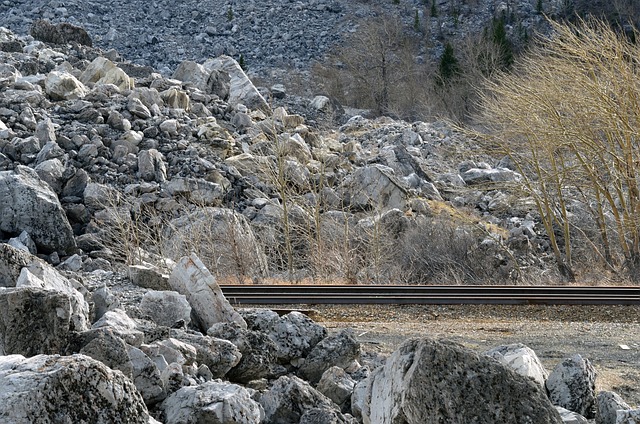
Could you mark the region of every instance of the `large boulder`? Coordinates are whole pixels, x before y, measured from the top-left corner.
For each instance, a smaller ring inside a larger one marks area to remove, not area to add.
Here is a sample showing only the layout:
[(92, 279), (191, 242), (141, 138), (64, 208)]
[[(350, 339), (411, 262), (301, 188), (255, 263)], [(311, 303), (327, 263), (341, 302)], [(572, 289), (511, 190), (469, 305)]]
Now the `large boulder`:
[(286, 370), (282, 367), (278, 366), (275, 353), (276, 349), (275, 345), (271, 339), (265, 334), (261, 332), (248, 330), (241, 327), (235, 323), (220, 323), (209, 328), (208, 333), (211, 336), (229, 341), (235, 345), (239, 350), (241, 354), (241, 360), (226, 374), (229, 380), (241, 383), (245, 383), (263, 378), (272, 378), (284, 374)]
[(16, 282), (16, 287), (21, 288), (28, 287), (64, 293), (69, 296), (71, 304), (70, 317), (72, 327), (74, 331), (83, 331), (89, 328), (89, 306), (83, 295), (74, 287), (73, 283), (47, 264), (38, 260), (34, 260), (27, 266), (23, 268)]
[(179, 293), (185, 295), (193, 310), (197, 323), (204, 332), (216, 323), (233, 322), (246, 330), (247, 325), (243, 318), (238, 314), (225, 298), (215, 278), (194, 253), (187, 257), (183, 257), (176, 265), (169, 279), (169, 285)]
[(269, 105), (242, 69), (236, 60), (228, 56), (223, 55), (206, 61), (203, 66), (208, 72), (221, 71), (229, 75), (230, 79), (230, 85), (228, 102), (232, 105), (243, 104), (249, 108), (262, 110), (266, 112), (271, 110)]
[(74, 322), (73, 307), (75, 300), (70, 294), (58, 291), (47, 290), (32, 287), (14, 288), (0, 290), (0, 355), (17, 354), (28, 356), (39, 354), (59, 354), (65, 349), (70, 336), (73, 332), (86, 330), (86, 326), (77, 327)]
[(533, 379), (544, 388), (548, 373), (539, 359), (533, 350), (522, 344), (518, 343), (509, 345), (499, 346), (489, 350), (485, 354), (510, 367), (519, 374)]
[(178, 67), (171, 78), (177, 79), (206, 93), (215, 94), (219, 97), (224, 100), (228, 99), (230, 88), (230, 78), (228, 73), (212, 69), (206, 69), (204, 66), (192, 61), (183, 61)]
[(343, 368), (347, 368), (356, 360), (360, 358), (360, 344), (355, 338), (351, 329), (343, 329), (339, 333), (327, 337), (318, 343), (310, 352), (302, 364), (299, 369), (299, 374), (313, 383), (317, 383), (320, 379), (325, 371), (333, 366), (337, 366)]
[(147, 316), (158, 325), (169, 327), (173, 327), (177, 324), (188, 325), (191, 319), (191, 308), (185, 296), (172, 291), (161, 291), (149, 290), (143, 296), (140, 305), (141, 312)]
[(54, 101), (67, 100), (73, 100), (83, 98), (91, 91), (70, 73), (63, 71), (58, 71), (54, 70), (49, 73), (44, 81), (46, 94)]
[(343, 183), (344, 197), (348, 205), (355, 210), (369, 210), (379, 208), (384, 210), (397, 208), (403, 210), (406, 204), (407, 194), (407, 189), (399, 182), (391, 168), (378, 164), (374, 164), (359, 168), (347, 177)]
[(40, 253), (48, 253), (71, 254), (77, 249), (72, 228), (56, 195), (51, 189), (49, 185), (40, 179), (35, 171), (27, 167), (18, 165), (14, 171), (0, 171), (0, 231), (10, 234), (19, 234), (23, 231), (27, 232), (35, 243)]
[(531, 424), (562, 423), (560, 416), (540, 386), (530, 379), (522, 376), (492, 359), (451, 342), (422, 338), (408, 340), (388, 358), (384, 366), (377, 369), (365, 380), (366, 392), (362, 413), (364, 424), (378, 424), (396, 422), (409, 424), (428, 423), (526, 423)]
[(163, 401), (161, 408), (165, 414), (165, 424), (194, 424), (198, 423), (219, 424), (235, 423), (240, 424), (257, 424), (261, 422), (264, 415), (261, 405), (251, 398), (251, 394), (247, 389), (235, 384), (218, 380), (209, 381), (197, 386), (182, 387)]
[(238, 347), (230, 341), (208, 336), (183, 331), (173, 330), (172, 334), (176, 339), (189, 344), (196, 349), (196, 360), (199, 364), (206, 365), (210, 371), (213, 378), (222, 378), (234, 367), (240, 362), (242, 355)]
[(65, 22), (54, 25), (47, 20), (39, 19), (34, 22), (30, 30), (30, 34), (34, 39), (53, 44), (60, 44), (75, 43), (88, 46), (92, 46), (92, 40), (86, 31), (82, 28)]
[(20, 355), (0, 356), (0, 421), (15, 424), (48, 423), (62, 423), (133, 424), (147, 424), (149, 420), (148, 412), (142, 398), (131, 381), (118, 371), (113, 371), (101, 363), (84, 355), (62, 356), (39, 355), (31, 358), (25, 358)]
[(264, 409), (265, 415), (264, 424), (300, 424), (302, 418), (307, 412), (314, 411), (313, 415), (321, 414), (319, 410), (325, 411), (324, 416), (333, 416), (337, 419), (336, 423), (340, 424), (353, 422), (351, 418), (342, 415), (331, 400), (313, 388), (306, 381), (294, 376), (283, 376), (275, 380), (267, 392), (260, 397), (260, 403)]
[(626, 411), (632, 409), (616, 392), (602, 391), (597, 394), (597, 406), (596, 417), (595, 419), (597, 424), (616, 424), (617, 414), (618, 411)]
[(595, 386), (596, 372), (593, 366), (588, 359), (584, 358), (581, 355), (577, 354), (573, 356), (565, 359), (555, 367), (549, 376), (546, 382), (546, 387), (549, 394), (549, 398), (554, 405), (559, 406), (582, 415), (588, 419), (595, 418), (596, 395)]
[(266, 334), (275, 344), (276, 349), (275, 353), (278, 360), (281, 364), (291, 363), (308, 355), (311, 350), (328, 335), (326, 328), (318, 324), (302, 313), (295, 311), (288, 313), (281, 317), (275, 312), (267, 309), (246, 309), (240, 312), (247, 323), (250, 330), (258, 331)]
[(329, 398), (340, 407), (344, 411), (350, 408), (351, 397), (356, 383), (342, 368), (334, 366), (324, 372), (317, 386), (317, 390)]

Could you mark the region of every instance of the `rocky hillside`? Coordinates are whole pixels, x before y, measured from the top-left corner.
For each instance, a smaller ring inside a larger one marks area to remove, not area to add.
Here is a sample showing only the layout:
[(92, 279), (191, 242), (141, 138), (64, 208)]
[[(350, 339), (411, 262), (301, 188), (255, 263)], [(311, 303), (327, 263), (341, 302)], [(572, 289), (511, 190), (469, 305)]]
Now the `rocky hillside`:
[[(181, 61), (169, 75), (124, 59), (119, 52), (97, 49), (90, 34), (78, 26), (37, 21), (29, 28), (33, 36), (0, 30), (0, 356), (0, 421), (31, 423), (35, 415), (45, 422), (240, 422), (253, 423), (454, 422), (560, 422), (600, 416), (603, 423), (638, 415), (613, 393), (595, 394), (593, 366), (579, 355), (566, 359), (549, 377), (530, 350), (515, 345), (488, 352), (500, 361), (453, 344), (424, 339), (408, 341), (380, 367), (380, 359), (365, 355), (350, 331), (333, 334), (298, 312), (280, 316), (269, 310), (236, 310), (224, 300), (216, 281), (325, 280), (357, 282), (519, 282), (547, 268), (548, 247), (528, 203), (517, 197), (520, 177), (507, 163), (484, 156), (476, 144), (444, 123), (405, 122), (384, 118), (373, 120), (347, 114), (327, 97), (290, 98), (284, 90), (271, 89), (268, 96), (279, 103), (269, 103), (231, 56), (219, 56), (202, 61)], [(343, 124), (333, 128), (337, 116)]]

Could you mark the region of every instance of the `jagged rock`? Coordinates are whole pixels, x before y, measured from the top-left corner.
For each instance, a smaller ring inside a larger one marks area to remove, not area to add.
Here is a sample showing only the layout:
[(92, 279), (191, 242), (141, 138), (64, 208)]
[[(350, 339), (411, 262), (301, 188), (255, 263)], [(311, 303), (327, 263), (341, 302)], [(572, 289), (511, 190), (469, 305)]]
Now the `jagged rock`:
[(40, 163), (34, 168), (40, 179), (48, 184), (55, 193), (60, 193), (62, 189), (64, 169), (64, 164), (57, 158), (46, 160)]
[(89, 328), (89, 306), (83, 295), (74, 285), (72, 281), (66, 278), (49, 265), (42, 261), (36, 260), (32, 260), (28, 265), (23, 268), (16, 282), (16, 288), (29, 287), (64, 293), (70, 297), (71, 303), (70, 318), (73, 330), (78, 331), (83, 331)]
[(277, 364), (275, 352), (276, 348), (272, 340), (265, 334), (261, 332), (246, 330), (236, 323), (221, 323), (212, 326), (208, 331), (208, 335), (230, 341), (237, 347), (241, 354), (241, 360), (226, 374), (229, 380), (242, 383), (246, 383), (263, 378), (272, 378), (283, 374), (287, 371)]
[(596, 415), (595, 420), (596, 424), (616, 424), (617, 411), (624, 411), (632, 409), (616, 392), (602, 391), (597, 394), (596, 402), (597, 401)]
[(127, 350), (132, 370), (132, 380), (147, 405), (152, 405), (162, 400), (166, 397), (166, 393), (164, 389), (164, 382), (162, 381), (160, 372), (154, 362), (141, 350), (135, 347), (127, 345)]
[(143, 179), (147, 181), (155, 181), (161, 183), (165, 181), (166, 179), (167, 172), (163, 156), (157, 149), (150, 149), (148, 150), (141, 150), (138, 155), (138, 175)]
[[(40, 354), (57, 354), (62, 352), (67, 344), (69, 336), (75, 329), (72, 320), (72, 307), (74, 299), (66, 293), (29, 287), (0, 290), (0, 355), (17, 354), (28, 356)], [(80, 327), (77, 331), (84, 331)]]
[[(261, 396), (259, 402), (263, 406), (265, 414), (264, 420), (265, 424), (299, 424), (303, 416), (308, 411), (315, 411), (313, 415), (319, 414), (338, 417), (336, 423), (350, 423), (351, 421), (336, 410), (332, 401), (309, 385), (306, 381), (294, 376), (283, 376), (275, 380), (267, 392)], [(317, 410), (326, 411), (322, 413)], [(306, 419), (310, 419), (309, 415)]]
[(45, 119), (40, 121), (36, 124), (35, 135), (42, 146), (52, 141), (56, 141), (57, 139), (54, 126), (52, 121), (49, 117)]
[(0, 287), (15, 287), (22, 268), (26, 266), (34, 260), (34, 257), (28, 252), (17, 248), (5, 243), (0, 243)]
[(212, 378), (222, 378), (234, 367), (240, 362), (242, 355), (237, 346), (230, 341), (203, 335), (174, 331), (173, 333), (174, 337), (195, 347), (196, 351), (196, 361), (200, 364), (207, 366)]
[(320, 392), (329, 398), (343, 410), (350, 409), (351, 396), (353, 392), (356, 383), (342, 368), (334, 366), (324, 372), (316, 388)]
[(45, 92), (53, 100), (70, 100), (84, 98), (89, 93), (89, 89), (71, 74), (64, 71), (51, 71), (47, 76), (45, 80)]
[(45, 423), (58, 423), (67, 422), (82, 423), (147, 424), (149, 420), (148, 412), (142, 398), (131, 381), (118, 371), (113, 371), (101, 363), (83, 355), (63, 356), (38, 355), (32, 358), (25, 358), (20, 355), (0, 356), (0, 415), (3, 421), (15, 424), (29, 424), (35, 421)]
[(586, 418), (581, 415), (563, 408), (556, 405), (556, 409), (560, 415), (564, 424), (589, 424), (589, 422)]
[(461, 176), (464, 182), (469, 185), (491, 182), (516, 182), (521, 180), (521, 175), (509, 169), (503, 168), (487, 169), (471, 168), (461, 173)]
[(139, 118), (145, 119), (149, 119), (152, 115), (150, 109), (145, 105), (142, 102), (139, 98), (130, 98), (127, 107), (128, 111), (132, 114)]
[(230, 78), (230, 85), (228, 102), (232, 105), (243, 104), (251, 109), (256, 109), (265, 111), (269, 111), (270, 107), (264, 98), (249, 79), (236, 60), (228, 56), (219, 56), (219, 57), (207, 60), (202, 66), (208, 71), (214, 71), (214, 70), (226, 72)]
[(90, 182), (87, 183), (83, 192), (83, 195), (85, 206), (91, 209), (98, 210), (103, 209), (109, 206), (115, 205), (118, 201), (119, 195), (114, 189), (104, 184)]
[(246, 322), (231, 306), (224, 296), (214, 277), (194, 253), (187, 257), (183, 257), (175, 267), (169, 279), (169, 284), (173, 290), (185, 295), (192, 308), (198, 324), (205, 331), (216, 323), (225, 322), (235, 322), (243, 328), (247, 328)]
[(343, 188), (348, 205), (355, 210), (367, 210), (381, 208), (384, 210), (393, 208), (403, 210), (406, 204), (407, 191), (399, 182), (393, 174), (392, 169), (382, 165), (374, 164), (357, 169), (344, 180), (343, 184)]
[(9, 239), (8, 244), (19, 249), (21, 249), (33, 255), (37, 254), (37, 249), (35, 244), (27, 232), (23, 230), (19, 236)]
[(58, 44), (76, 43), (92, 47), (92, 41), (86, 31), (82, 28), (65, 22), (55, 25), (46, 20), (39, 19), (34, 22), (30, 30), (31, 36), (38, 40), (49, 43)]
[(595, 387), (596, 372), (589, 360), (584, 358), (581, 355), (577, 354), (572, 357), (567, 358), (557, 365), (548, 377), (546, 383), (546, 387), (549, 394), (549, 398), (555, 406), (559, 406), (581, 415), (590, 420), (595, 417), (596, 396)]
[(343, 368), (347, 368), (352, 362), (360, 357), (360, 344), (354, 337), (352, 329), (343, 329), (339, 333), (327, 337), (314, 346), (302, 364), (299, 369), (299, 374), (308, 380), (313, 383), (317, 383), (324, 372), (333, 366), (337, 366)]
[(353, 421), (350, 417), (341, 415), (338, 411), (318, 408), (313, 408), (305, 411), (300, 419), (299, 424), (340, 424), (351, 423), (355, 424), (357, 422), (354, 418)]
[(409, 339), (388, 358), (384, 366), (377, 369), (365, 380), (367, 389), (362, 411), (364, 424), (378, 424), (399, 421), (409, 423), (425, 423), (438, 422), (457, 423), (480, 422), (486, 423), (511, 422), (536, 424), (551, 423), (558, 424), (562, 423), (560, 416), (538, 384), (528, 378), (523, 377), (494, 360), (451, 342), (424, 339)]
[(116, 334), (125, 340), (129, 345), (138, 346), (144, 341), (144, 333), (138, 329), (136, 322), (131, 319), (123, 309), (117, 309), (106, 311), (102, 317), (93, 324), (92, 328), (96, 329), (105, 327), (111, 329)]
[(533, 379), (544, 388), (546, 379), (548, 377), (548, 373), (534, 351), (525, 345), (519, 343), (509, 345), (499, 346), (489, 350), (485, 354), (510, 367), (519, 374)]
[[(173, 338), (168, 338), (168, 339), (156, 341), (150, 344), (141, 346), (141, 350), (153, 357), (162, 356), (167, 364), (175, 363), (181, 366), (186, 365), (190, 365), (194, 363), (197, 355), (197, 351), (195, 347), (189, 344)], [(162, 372), (164, 370), (160, 367)]]
[(206, 69), (204, 66), (192, 61), (183, 61), (177, 68), (172, 77), (172, 78), (180, 80), (185, 83), (193, 86), (206, 93), (215, 94), (224, 100), (228, 99), (230, 87), (230, 78), (228, 73), (212, 69)]
[(166, 416), (165, 424), (189, 424), (200, 423), (223, 424), (229, 423), (248, 424), (257, 424), (261, 422), (264, 414), (260, 405), (252, 399), (251, 394), (248, 390), (237, 385), (217, 380), (206, 382), (197, 386), (184, 387), (172, 394), (163, 401), (161, 408)]
[(101, 329), (88, 331), (80, 335), (82, 347), (78, 352), (101, 362), (105, 365), (114, 370), (119, 370), (126, 376), (131, 378), (133, 374), (133, 367), (128, 352), (128, 347), (122, 338), (113, 333), (109, 328), (103, 328)]
[(327, 330), (302, 313), (295, 311), (289, 313), (281, 317), (275, 312), (267, 309), (249, 309), (241, 312), (250, 330), (258, 331), (264, 333), (276, 344), (276, 357), (280, 363), (288, 363), (307, 356), (313, 347), (327, 336)]
[(185, 296), (172, 291), (160, 291), (150, 290), (143, 295), (140, 305), (140, 309), (142, 313), (147, 315), (154, 322), (158, 325), (172, 327), (179, 323), (183, 325), (188, 325), (191, 320), (191, 308)]
[(137, 286), (153, 290), (164, 291), (172, 290), (168, 280), (169, 279), (168, 275), (162, 274), (162, 272), (158, 269), (142, 265), (133, 265), (128, 268), (128, 273), (130, 281)]
[(92, 299), (94, 304), (94, 310), (95, 320), (99, 320), (107, 311), (114, 310), (120, 308), (120, 302), (117, 297), (115, 297), (109, 288), (104, 285), (93, 291), (92, 295)]
[(71, 226), (68, 221), (65, 213), (56, 195), (46, 183), (40, 179), (35, 171), (27, 167), (18, 165), (14, 171), (0, 171), (0, 197), (1, 201), (0, 212), (0, 230), (10, 234), (18, 234), (23, 231), (29, 233), (40, 253), (50, 253), (55, 251), (61, 254), (71, 254), (77, 249)]
[(179, 90), (175, 88), (170, 88), (160, 93), (162, 99), (167, 107), (175, 109), (182, 109), (186, 111), (190, 111), (190, 100), (189, 96), (185, 91)]

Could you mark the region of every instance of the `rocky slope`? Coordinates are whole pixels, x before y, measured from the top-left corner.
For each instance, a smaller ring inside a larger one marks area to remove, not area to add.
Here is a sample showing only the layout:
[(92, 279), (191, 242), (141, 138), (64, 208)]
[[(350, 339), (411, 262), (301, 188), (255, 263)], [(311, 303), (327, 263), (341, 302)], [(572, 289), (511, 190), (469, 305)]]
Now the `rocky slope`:
[[(281, 317), (269, 310), (234, 310), (221, 295), (215, 279), (336, 278), (379, 282), (447, 274), (455, 261), (480, 274), (509, 281), (521, 277), (508, 258), (518, 255), (533, 268), (543, 266), (544, 245), (526, 205), (510, 208), (506, 189), (521, 177), (505, 165), (473, 153), (473, 142), (441, 123), (412, 123), (353, 116), (337, 129), (319, 131), (303, 116), (270, 106), (232, 57), (222, 56), (199, 63), (183, 61), (170, 77), (122, 60), (118, 54), (88, 47), (84, 29), (38, 22), (34, 34), (48, 43), (0, 30), (0, 205), (0, 333), (0, 419), (25, 424), (35, 415), (48, 423), (70, 418), (77, 422), (162, 422), (333, 423), (443, 420), (496, 422), (496, 412), (519, 422), (558, 422), (595, 417), (596, 411), (609, 423), (619, 408), (624, 419), (638, 414), (612, 394), (601, 394), (597, 409), (592, 364), (578, 355), (567, 359), (548, 377), (532, 352), (520, 346), (503, 347), (491, 353), (499, 362), (454, 344), (424, 339), (406, 342), (383, 366), (364, 355), (351, 330), (328, 335), (326, 329), (296, 311)], [(317, 97), (297, 105), (313, 121), (330, 122), (341, 110), (327, 98)], [(424, 269), (409, 267), (405, 259), (429, 261)], [(482, 217), (462, 207), (482, 211)]]

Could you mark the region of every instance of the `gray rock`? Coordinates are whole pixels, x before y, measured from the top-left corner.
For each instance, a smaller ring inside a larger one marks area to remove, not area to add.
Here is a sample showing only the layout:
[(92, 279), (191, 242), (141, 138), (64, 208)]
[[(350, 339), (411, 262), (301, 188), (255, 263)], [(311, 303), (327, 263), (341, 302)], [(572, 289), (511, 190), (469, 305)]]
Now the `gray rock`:
[(504, 168), (488, 169), (471, 168), (462, 173), (461, 176), (464, 182), (469, 185), (491, 182), (517, 182), (521, 180), (521, 175), (509, 169)]
[(596, 424), (616, 424), (617, 411), (624, 411), (632, 409), (617, 393), (608, 391), (602, 391), (597, 394), (597, 401), (596, 416), (595, 418)]
[(80, 423), (147, 424), (149, 420), (148, 412), (142, 398), (131, 381), (118, 371), (113, 371), (101, 363), (83, 355), (63, 356), (53, 356), (39, 355), (32, 358), (25, 358), (20, 355), (0, 356), (0, 416), (4, 421), (14, 424), (31, 424), (37, 416), (37, 422), (48, 423)]
[(130, 281), (137, 286), (153, 290), (164, 291), (171, 290), (168, 280), (169, 279), (168, 275), (162, 274), (162, 272), (158, 269), (142, 265), (133, 265), (128, 267), (128, 273)]
[(166, 417), (165, 424), (192, 424), (199, 423), (222, 424), (232, 423), (245, 424), (261, 424), (264, 413), (261, 406), (251, 398), (251, 393), (241, 386), (217, 380), (203, 383), (197, 386), (184, 387), (167, 397), (160, 406)]
[[(65, 293), (29, 287), (0, 290), (0, 355), (20, 354), (26, 356), (31, 356), (39, 354), (55, 354), (62, 353), (68, 342), (68, 338), (75, 329), (72, 320), (72, 309), (73, 299), (70, 295)], [(85, 329), (77, 329), (81, 332)]]
[(484, 423), (511, 422), (535, 424), (551, 423), (558, 424), (562, 423), (560, 416), (539, 385), (530, 379), (523, 377), (489, 357), (474, 352), (454, 343), (423, 338), (408, 340), (388, 358), (384, 366), (377, 369), (366, 379), (367, 391), (362, 409), (363, 423), (378, 424), (393, 422), (420, 423), (461, 423), (480, 422)]
[(312, 383), (317, 383), (324, 372), (333, 366), (337, 366), (344, 369), (349, 367), (353, 361), (360, 357), (360, 344), (355, 338), (351, 329), (343, 329), (339, 333), (327, 337), (318, 343), (310, 352), (302, 364), (299, 369), (299, 374)]
[(33, 261), (38, 259), (31, 255), (28, 251), (22, 250), (5, 243), (0, 243), (0, 287), (15, 287), (17, 281), (22, 269)]
[(556, 409), (559, 413), (562, 419), (563, 423), (568, 424), (589, 424), (589, 421), (584, 417), (576, 413), (563, 408), (556, 405)]
[(173, 330), (172, 335), (179, 340), (188, 343), (196, 349), (196, 361), (200, 364), (205, 365), (213, 378), (224, 378), (228, 372), (240, 362), (242, 355), (238, 347), (230, 341), (208, 336), (180, 331)]
[(291, 362), (303, 358), (323, 339), (327, 336), (327, 330), (302, 313), (295, 311), (289, 313), (281, 317), (273, 311), (261, 309), (248, 309), (241, 313), (248, 325), (249, 329), (265, 333), (275, 344), (276, 349), (275, 353), (278, 360), (282, 364)]
[(533, 379), (544, 388), (546, 379), (548, 374), (543, 365), (533, 350), (526, 346), (518, 343), (519, 344), (504, 345), (488, 350), (485, 354), (510, 367), (519, 374)]
[(236, 323), (220, 323), (209, 328), (208, 335), (229, 341), (237, 347), (241, 354), (241, 360), (226, 374), (229, 380), (241, 383), (246, 383), (264, 378), (273, 378), (283, 374), (287, 371), (277, 364), (275, 352), (276, 348), (274, 343), (266, 334), (256, 331), (247, 330), (241, 327)]
[(88, 46), (92, 46), (92, 41), (85, 29), (65, 22), (54, 25), (47, 20), (39, 19), (34, 21), (30, 30), (30, 34), (34, 39), (49, 43), (58, 44), (62, 44), (75, 43)]
[(294, 376), (283, 376), (275, 380), (267, 392), (261, 396), (259, 402), (263, 406), (265, 414), (264, 422), (267, 424), (299, 424), (303, 416), (309, 411), (315, 411), (304, 419), (310, 420), (311, 416), (319, 414), (322, 416), (333, 416), (337, 417), (337, 423), (346, 423), (350, 422), (348, 418), (342, 415), (336, 408), (332, 401), (309, 385), (306, 381)]
[(207, 60), (202, 66), (208, 71), (222, 71), (228, 74), (230, 78), (230, 85), (228, 102), (232, 105), (243, 104), (252, 109), (257, 109), (265, 111), (270, 111), (270, 107), (264, 98), (249, 79), (236, 60), (228, 56), (219, 56), (219, 57)]
[(47, 183), (54, 192), (60, 193), (62, 189), (64, 169), (64, 164), (57, 158), (46, 160), (38, 164), (35, 169), (40, 179)]
[(57, 140), (53, 123), (50, 118), (46, 118), (46, 119), (39, 121), (36, 126), (35, 133), (36, 137), (42, 145), (44, 145), (49, 142)]
[(49, 265), (43, 261), (33, 260), (26, 267), (22, 268), (21, 272), (16, 282), (16, 287), (30, 287), (64, 293), (70, 296), (71, 302), (71, 306), (70, 317), (72, 326), (75, 331), (83, 331), (89, 328), (89, 306), (83, 295), (77, 288), (85, 289), (73, 280), (69, 280)]
[(214, 277), (194, 253), (187, 257), (183, 257), (175, 267), (169, 279), (169, 285), (176, 291), (186, 296), (197, 320), (197, 324), (205, 331), (213, 325), (222, 322), (233, 322), (246, 329), (246, 322), (231, 306), (224, 296)]
[(80, 336), (83, 340), (83, 345), (79, 352), (101, 362), (105, 365), (114, 370), (119, 370), (127, 377), (132, 378), (133, 372), (133, 367), (128, 352), (128, 347), (124, 340), (107, 328), (96, 330), (91, 330)]
[(106, 312), (120, 308), (120, 302), (116, 296), (114, 296), (110, 289), (104, 285), (93, 291), (92, 295), (92, 299), (94, 304), (94, 308), (95, 320), (96, 321), (103, 317)]
[(147, 150), (141, 150), (138, 155), (138, 175), (144, 180), (149, 181), (164, 182), (166, 179), (167, 172), (163, 156), (160, 152), (155, 149), (151, 149)]
[(396, 208), (403, 210), (406, 204), (407, 192), (406, 188), (399, 182), (393, 174), (392, 169), (381, 165), (375, 164), (356, 169), (352, 174), (348, 175), (343, 184), (343, 188), (349, 206), (355, 210), (367, 210), (377, 208), (382, 208), (383, 210)]
[(131, 378), (142, 397), (146, 405), (152, 405), (164, 399), (166, 394), (160, 372), (154, 362), (141, 350), (135, 347), (127, 345), (127, 350), (132, 370), (132, 374)]
[(183, 325), (188, 325), (191, 320), (191, 308), (185, 296), (172, 291), (161, 291), (149, 290), (143, 296), (140, 305), (140, 311), (147, 316), (151, 318), (152, 321), (161, 326), (172, 327), (179, 323)]
[(351, 397), (356, 383), (342, 368), (333, 366), (324, 372), (316, 388), (320, 392), (329, 398), (340, 407), (342, 411), (350, 410)]
[(93, 324), (92, 328), (96, 329), (105, 327), (111, 329), (116, 334), (125, 340), (129, 345), (138, 346), (144, 341), (144, 333), (137, 329), (138, 325), (127, 314), (124, 310), (120, 308), (106, 311), (102, 317)]
[(589, 360), (577, 354), (572, 357), (565, 359), (555, 367), (549, 376), (546, 383), (546, 387), (549, 394), (549, 398), (554, 405), (559, 406), (581, 415), (588, 419), (595, 418), (596, 397), (595, 386), (596, 372)]
[(629, 410), (621, 410), (617, 411), (616, 419), (615, 424), (640, 424), (640, 409), (631, 409)]
[(9, 233), (18, 233), (25, 231), (30, 234), (40, 253), (50, 253), (55, 251), (63, 255), (72, 253), (77, 249), (71, 226), (68, 221), (65, 213), (56, 195), (47, 184), (40, 179), (35, 171), (29, 168), (18, 165), (14, 171), (0, 171), (0, 178), (0, 230)]

